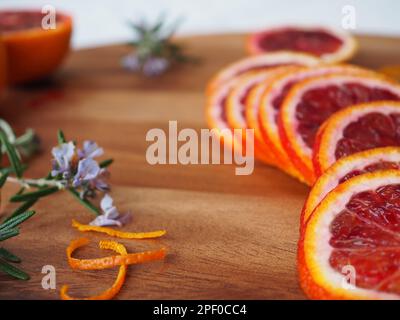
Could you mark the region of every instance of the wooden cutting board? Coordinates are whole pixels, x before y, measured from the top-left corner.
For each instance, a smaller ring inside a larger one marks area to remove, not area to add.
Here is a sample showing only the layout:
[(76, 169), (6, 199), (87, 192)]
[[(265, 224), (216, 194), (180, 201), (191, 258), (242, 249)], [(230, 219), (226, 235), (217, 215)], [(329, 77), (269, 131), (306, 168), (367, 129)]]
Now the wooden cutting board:
[[(62, 69), (51, 82), (12, 91), (2, 102), (0, 116), (11, 122), (19, 133), (28, 127), (34, 128), (42, 139), (43, 152), (30, 161), (29, 177), (41, 177), (48, 172), (50, 164), (50, 150), (56, 143), (56, 130), (61, 127), (70, 139), (94, 139), (105, 148), (107, 156), (116, 158), (111, 170), (112, 195), (121, 211), (132, 210), (134, 221), (124, 229), (142, 231), (164, 228), (169, 232), (162, 240), (141, 241), (122, 241), (130, 251), (167, 246), (169, 253), (165, 261), (130, 267), (128, 277), (118, 299), (299, 299), (305, 298), (297, 282), (296, 262), (299, 216), (308, 188), (277, 170), (257, 162), (253, 175), (236, 177), (233, 166), (227, 165), (161, 165), (151, 166), (146, 162), (145, 153), (149, 143), (145, 141), (146, 132), (152, 128), (168, 129), (168, 120), (177, 120), (179, 128), (205, 129), (203, 91), (207, 80), (224, 65), (244, 56), (242, 35), (215, 35), (181, 39), (188, 51), (201, 59), (200, 64), (180, 66), (159, 78), (146, 79), (127, 72), (120, 67), (120, 58), (131, 50), (128, 46), (113, 46), (73, 52)], [(94, 217), (68, 194), (60, 192), (39, 202), (35, 207), (37, 215), (23, 225), (20, 236), (5, 242), (4, 246), (23, 258), (22, 266), (33, 277), (29, 282), (15, 281), (4, 275), (0, 275), (0, 298), (15, 299), (58, 299), (61, 286), (69, 283), (71, 295), (84, 296), (99, 293), (114, 281), (117, 269), (88, 272), (70, 270), (67, 262), (65, 250), (70, 241), (83, 235), (70, 227), (72, 217), (87, 223)], [(400, 39), (360, 36), (361, 50), (353, 62), (375, 68), (385, 65), (398, 63)], [(46, 264), (56, 268), (57, 290), (43, 290), (41, 284), (43, 275), (41, 271)], [(96, 248), (98, 240), (106, 238), (95, 234), (84, 234), (92, 240), (91, 245), (77, 253), (81, 257), (95, 257), (108, 254)], [(16, 188), (8, 185), (3, 192), (3, 199), (7, 199)], [(3, 214), (8, 213), (14, 208), (3, 200)]]

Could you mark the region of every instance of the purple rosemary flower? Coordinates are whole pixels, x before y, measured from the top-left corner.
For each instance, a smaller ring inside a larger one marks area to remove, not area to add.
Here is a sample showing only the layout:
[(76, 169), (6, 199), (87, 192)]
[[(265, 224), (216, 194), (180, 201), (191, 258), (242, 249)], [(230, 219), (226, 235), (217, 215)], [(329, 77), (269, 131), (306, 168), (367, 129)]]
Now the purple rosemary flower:
[(110, 191), (108, 190), (110, 189), (109, 185), (106, 181), (107, 177), (108, 179), (109, 174), (108, 170), (104, 169), (100, 169), (100, 171), (98, 175), (95, 179), (91, 180), (90, 183), (92, 189), (96, 189), (102, 192)]
[(103, 155), (104, 151), (103, 148), (100, 148), (95, 141), (86, 140), (83, 144), (83, 148), (81, 151), (79, 148), (78, 153), (78, 155), (79, 159), (88, 158), (95, 158), (100, 156)]
[(69, 178), (70, 174), (71, 166), (71, 162), (75, 152), (75, 146), (72, 141), (68, 143), (64, 143), (59, 146), (52, 148), (52, 154), (54, 158), (52, 161), (52, 168), (51, 175), (54, 177), (60, 174), (62, 174), (65, 179)]
[(128, 70), (136, 72), (140, 70), (141, 66), (140, 60), (136, 54), (132, 53), (123, 58), (122, 61), (122, 66)]
[(161, 74), (165, 72), (168, 68), (170, 64), (168, 60), (166, 58), (156, 57), (149, 57), (144, 63), (142, 67), (144, 75), (149, 76), (156, 76)]
[(95, 218), (90, 224), (97, 226), (108, 226), (115, 225), (120, 227), (130, 219), (130, 214), (128, 213), (121, 215), (117, 209), (113, 204), (113, 199), (106, 193), (101, 201), (100, 206), (103, 213)]
[(97, 178), (100, 172), (100, 168), (98, 163), (94, 160), (91, 158), (86, 158), (81, 160), (80, 160), (78, 164), (78, 169), (76, 175), (74, 176), (73, 183), (73, 187), (78, 187), (82, 185), (82, 184), (86, 182), (90, 182)]

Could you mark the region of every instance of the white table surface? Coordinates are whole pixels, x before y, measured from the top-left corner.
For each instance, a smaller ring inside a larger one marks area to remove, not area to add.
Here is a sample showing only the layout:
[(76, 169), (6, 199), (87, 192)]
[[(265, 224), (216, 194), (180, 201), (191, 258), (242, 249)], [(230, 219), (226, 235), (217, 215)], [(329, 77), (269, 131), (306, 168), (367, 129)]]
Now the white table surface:
[(0, 0), (0, 9), (28, 7), (39, 8), (44, 5), (51, 4), (58, 10), (65, 10), (73, 16), (75, 25), (73, 39), (73, 46), (77, 48), (82, 47), (90, 47), (121, 42), (131, 39), (132, 33), (126, 22), (130, 20), (137, 21), (142, 17), (146, 17), (151, 21), (164, 11), (171, 19), (184, 16), (184, 20), (178, 34), (221, 33), (225, 32), (258, 30), (264, 27), (283, 24), (294, 24), (323, 25), (340, 28), (342, 24), (343, 15), (342, 10), (345, 5), (354, 5), (356, 16), (356, 27), (355, 32), (400, 36), (400, 0), (394, 0), (228, 0), (81, 0)]

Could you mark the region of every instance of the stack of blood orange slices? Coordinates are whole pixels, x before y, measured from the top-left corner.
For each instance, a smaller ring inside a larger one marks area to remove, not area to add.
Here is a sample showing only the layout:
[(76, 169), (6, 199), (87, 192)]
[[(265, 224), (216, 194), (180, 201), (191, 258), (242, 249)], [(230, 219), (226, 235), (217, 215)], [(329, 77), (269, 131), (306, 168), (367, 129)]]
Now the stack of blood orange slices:
[[(207, 119), (211, 127), (219, 130), (254, 129), (254, 140), (256, 156), (266, 163), (277, 167), (312, 187), (301, 214), (298, 262), (301, 287), (310, 298), (372, 298), (400, 298), (400, 85), (395, 81), (375, 71), (348, 64), (335, 64), (351, 57), (356, 47), (354, 39), (349, 36), (326, 29), (277, 28), (252, 35), (248, 43), (248, 48), (253, 55), (229, 66), (214, 77), (208, 87)], [(242, 139), (229, 141), (233, 148), (248, 141)], [(291, 50), (295, 52), (281, 51), (276, 50)]]
[[(220, 136), (226, 144), (230, 144), (233, 148), (241, 151), (241, 147), (243, 143), (242, 139), (235, 139), (228, 133), (233, 129), (243, 129), (247, 128), (247, 122), (245, 118), (245, 108), (247, 97), (252, 89), (259, 83), (266, 82), (275, 74), (282, 72), (291, 66), (310, 66), (319, 64), (320, 60), (312, 56), (306, 54), (291, 52), (275, 52), (251, 57), (245, 58), (228, 66), (218, 73), (209, 83), (207, 89), (206, 115), (208, 124), (210, 128), (214, 129), (214, 133)], [(256, 153), (259, 159), (269, 164), (276, 164), (276, 162), (267, 149), (264, 149), (262, 143), (256, 145)]]
[(321, 299), (400, 299), (400, 148), (387, 146), (400, 146), (400, 103), (395, 101), (380, 101), (350, 106), (335, 113), (326, 120), (319, 130), (313, 152), (315, 172), (321, 174), (313, 186), (303, 208), (300, 221), (300, 238), (298, 250), (298, 262), (300, 282), (303, 289), (310, 298)]

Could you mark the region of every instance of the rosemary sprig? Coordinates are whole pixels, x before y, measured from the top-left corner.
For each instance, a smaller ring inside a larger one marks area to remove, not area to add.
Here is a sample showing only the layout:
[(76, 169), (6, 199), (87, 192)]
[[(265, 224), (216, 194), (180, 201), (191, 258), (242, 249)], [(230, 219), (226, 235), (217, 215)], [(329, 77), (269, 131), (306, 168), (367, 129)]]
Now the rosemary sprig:
[[(0, 248), (0, 270), (9, 275), (15, 278), (22, 280), (29, 280), (29, 275), (20, 269), (9, 263), (17, 263), (21, 262), (21, 259), (9, 251), (4, 248)], [(0, 225), (0, 242), (5, 240), (16, 236), (19, 234), (19, 230), (18, 226), (25, 221), (34, 215), (36, 211), (28, 211), (9, 219), (1, 224)]]
[[(53, 160), (51, 170), (45, 177), (37, 179), (24, 178), (24, 174), (26, 167), (22, 162), (20, 154), (24, 150), (32, 149), (29, 144), (33, 141), (33, 131), (29, 130), (21, 137), (17, 137), (7, 122), (0, 118), (0, 154), (5, 153), (9, 159), (10, 167), (0, 168), (0, 189), (8, 182), (17, 184), (22, 187), (10, 198), (10, 202), (21, 204), (0, 224), (0, 242), (18, 235), (20, 231), (18, 226), (36, 213), (28, 210), (39, 200), (63, 190), (67, 190), (74, 198), (96, 215), (96, 219), (92, 222), (98, 225), (121, 224), (117, 220), (121, 218), (117, 210), (113, 205), (112, 199), (107, 193), (100, 203), (101, 209), (96, 206), (90, 199), (94, 199), (98, 192), (105, 192), (109, 190), (109, 186), (105, 181), (107, 168), (113, 163), (113, 159), (108, 159), (98, 162), (94, 159), (103, 154), (103, 150), (94, 141), (84, 141), (82, 149), (78, 149), (76, 141), (68, 141), (62, 131), (58, 129), (57, 136), (58, 145), (52, 149)], [(28, 275), (13, 264), (22, 260), (4, 248), (0, 248), (0, 270), (16, 278), (25, 280), (30, 279)]]
[(161, 15), (157, 22), (152, 25), (143, 20), (139, 23), (129, 23), (135, 34), (135, 40), (129, 43), (135, 48), (135, 51), (123, 59), (122, 63), (125, 68), (129, 70), (142, 73), (146, 76), (156, 76), (162, 74), (173, 65), (177, 63), (194, 62), (198, 60), (187, 55), (181, 45), (173, 42), (172, 38), (181, 23), (181, 18), (171, 24), (167, 24), (165, 15)]
[(2, 145), (5, 149), (12, 167), (18, 178), (22, 176), (23, 171), (22, 166), (20, 159), (20, 158), (16, 149), (9, 141), (6, 135), (3, 131), (0, 131), (0, 141)]
[(19, 194), (15, 195), (9, 199), (12, 202), (21, 202), (37, 200), (40, 198), (47, 196), (56, 192), (60, 190), (58, 187), (50, 187), (46, 188), (43, 188), (33, 192)]
[(113, 159), (109, 159), (105, 160), (99, 163), (100, 168), (106, 168), (110, 166), (114, 161)]
[(89, 201), (86, 199), (81, 197), (77, 191), (72, 188), (69, 188), (68, 190), (74, 197), (76, 199), (82, 204), (93, 212), (94, 214), (99, 215), (101, 214), (100, 210)]

